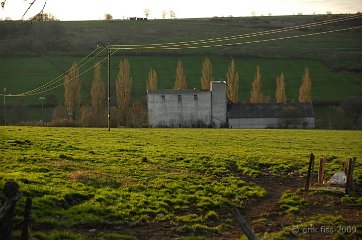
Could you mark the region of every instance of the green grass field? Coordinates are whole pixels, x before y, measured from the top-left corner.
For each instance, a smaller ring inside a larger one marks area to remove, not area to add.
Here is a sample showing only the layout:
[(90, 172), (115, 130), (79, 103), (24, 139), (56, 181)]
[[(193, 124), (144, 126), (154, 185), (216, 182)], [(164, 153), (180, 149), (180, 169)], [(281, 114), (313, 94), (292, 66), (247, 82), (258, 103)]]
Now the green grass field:
[[(340, 100), (350, 96), (362, 96), (362, 73), (336, 73), (327, 68), (324, 64), (317, 60), (289, 60), (277, 59), (243, 58), (235, 58), (240, 78), (240, 101), (249, 101), (251, 85), (258, 64), (261, 68), (264, 95), (269, 96), (272, 102), (275, 98), (275, 79), (283, 71), (286, 78), (287, 99), (292, 100), (297, 100), (302, 76), (305, 67), (309, 67), (312, 80), (312, 96), (314, 100)], [(201, 64), (206, 56), (182, 56), (178, 57), (154, 56), (131, 56), (130, 59), (135, 99), (141, 99), (145, 96), (146, 80), (151, 66), (158, 71), (158, 89), (173, 88), (175, 79), (176, 64), (178, 60), (182, 61), (186, 75), (189, 88), (200, 88)], [(9, 93), (22, 93), (36, 88), (59, 76), (61, 72), (42, 58), (34, 57), (32, 58), (0, 58), (0, 63), (3, 69), (0, 73), (0, 88), (6, 87)], [(210, 56), (213, 66), (214, 80), (226, 80), (227, 69), (232, 57)], [(25, 97), (8, 98), (9, 103), (22, 100), (28, 104), (39, 104), (38, 97), (42, 95), (55, 95), (59, 102), (63, 102), (64, 87), (59, 87), (35, 96)], [(83, 105), (89, 101), (89, 91), (93, 77), (93, 69), (81, 76), (82, 83)], [(55, 57), (51, 60), (65, 70), (80, 58), (68, 57)], [(123, 57), (112, 57), (111, 74), (112, 91), (119, 71), (118, 64)], [(102, 65), (102, 76), (105, 83), (107, 79), (107, 60)], [(87, 70), (92, 64), (88, 64), (80, 68), (81, 72)], [(51, 87), (59, 86), (64, 81), (60, 77), (58, 82)]]
[[(230, 212), (230, 208), (237, 207), (247, 214), (250, 201), (258, 202), (268, 198), (274, 192), (261, 184), (265, 173), (269, 172), (285, 178), (290, 174), (300, 175), (306, 172), (309, 154), (314, 153), (317, 159), (322, 156), (328, 157), (327, 176), (342, 169), (342, 161), (352, 156), (356, 156), (358, 162), (355, 168), (354, 177), (360, 184), (362, 180), (362, 170), (360, 162), (362, 155), (362, 135), (360, 131), (258, 130), (210, 129), (113, 129), (108, 133), (106, 129), (15, 127), (0, 127), (0, 188), (9, 180), (17, 181), (24, 196), (33, 197), (33, 215), (32, 235), (40, 239), (131, 239), (151, 236), (171, 238), (179, 238), (190, 236), (203, 236), (207, 239), (225, 237), (229, 239), (239, 238), (241, 234)], [(322, 216), (312, 214), (300, 215), (301, 210), (294, 206), (288, 213), (300, 212), (289, 222), (285, 222), (285, 228), (273, 231), (257, 231), (258, 235), (266, 237), (282, 232), (290, 235), (290, 231), (285, 230), (305, 217), (305, 223)], [(286, 193), (279, 202), (289, 207), (287, 198), (293, 197)], [(18, 205), (19, 213), (24, 206), (24, 197)], [(261, 225), (264, 220), (259, 219), (255, 226)], [(298, 187), (303, 188), (302, 183), (297, 183)], [(350, 220), (341, 217), (346, 223)], [(343, 204), (338, 206), (344, 208)]]

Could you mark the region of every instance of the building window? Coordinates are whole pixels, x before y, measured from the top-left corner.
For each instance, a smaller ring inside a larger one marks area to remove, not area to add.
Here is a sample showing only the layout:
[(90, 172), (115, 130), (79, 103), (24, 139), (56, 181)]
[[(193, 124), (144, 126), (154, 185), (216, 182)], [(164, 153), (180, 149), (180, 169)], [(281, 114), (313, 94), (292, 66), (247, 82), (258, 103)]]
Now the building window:
[(182, 98), (181, 99), (181, 95), (178, 95), (178, 102), (181, 102)]
[(162, 102), (163, 101), (165, 101), (165, 95), (161, 95)]
[(197, 101), (198, 99), (198, 95), (194, 95), (194, 101)]

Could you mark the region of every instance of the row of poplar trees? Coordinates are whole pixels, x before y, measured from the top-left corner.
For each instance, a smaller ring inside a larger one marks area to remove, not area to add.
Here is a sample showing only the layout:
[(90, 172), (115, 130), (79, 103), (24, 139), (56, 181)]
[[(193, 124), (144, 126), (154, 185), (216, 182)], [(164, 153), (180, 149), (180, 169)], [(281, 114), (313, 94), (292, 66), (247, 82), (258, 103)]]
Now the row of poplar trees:
[[(239, 100), (239, 74), (234, 60), (232, 59), (230, 63), (226, 74), (227, 90), (227, 96), (230, 103), (237, 103)], [(258, 64), (252, 85), (249, 102), (252, 103), (264, 103), (269, 102), (269, 97), (265, 97), (262, 92), (262, 83), (260, 69)], [(309, 70), (306, 66), (302, 79), (302, 82), (299, 89), (299, 102), (311, 102), (311, 86), (312, 82), (309, 74)], [(201, 76), (201, 89), (210, 89), (210, 83), (213, 79), (212, 68), (212, 64), (209, 58), (206, 57), (202, 63)], [(285, 103), (287, 100), (285, 90), (286, 92), (286, 86), (284, 73), (282, 72), (276, 79), (276, 86), (275, 99), (277, 103)], [(187, 87), (186, 76), (181, 61), (178, 61), (176, 70), (174, 89), (186, 89)], [(147, 87), (148, 90), (157, 90), (157, 72), (152, 68), (148, 76)]]
[[(87, 105), (81, 105), (81, 82), (78, 68), (76, 63), (73, 63), (70, 69), (64, 78), (64, 105), (60, 105), (55, 108), (53, 112), (53, 122), (58, 122), (59, 125), (71, 124), (76, 125), (101, 127), (106, 125), (108, 113), (106, 107), (107, 100), (106, 95), (106, 88), (101, 77), (101, 66), (98, 62), (94, 67), (94, 76), (90, 90), (90, 103)], [(132, 86), (133, 88), (130, 63), (126, 57), (119, 64), (119, 72), (115, 84), (115, 89), (117, 102), (116, 106), (111, 106), (111, 125), (115, 126), (119, 125), (124, 126), (139, 126), (146, 122), (146, 106), (140, 101), (132, 99)], [(239, 101), (239, 75), (233, 58), (230, 63), (226, 74), (227, 90), (227, 95), (229, 102), (236, 103)], [(262, 85), (260, 67), (257, 66), (250, 94), (250, 103), (264, 103), (269, 101), (269, 98), (265, 97), (262, 92)], [(311, 102), (311, 81), (308, 68), (305, 68), (304, 73), (299, 91), (299, 102)], [(212, 72), (212, 63), (208, 57), (202, 63), (201, 76), (200, 80), (201, 84), (201, 89), (210, 90), (210, 83), (213, 79)], [(174, 89), (187, 89), (186, 76), (183, 67), (182, 62), (178, 60), (176, 68)], [(277, 103), (286, 103), (285, 85), (285, 78), (283, 72), (276, 78), (276, 87), (275, 98)], [(146, 87), (147, 90), (156, 90), (158, 77), (155, 69), (151, 68), (149, 72)]]
[[(58, 105), (53, 112), (53, 125), (76, 125), (101, 127), (107, 125), (107, 105), (106, 88), (104, 82), (101, 77), (101, 66), (98, 62), (94, 67), (94, 78), (91, 85), (90, 92), (90, 103), (87, 105), (81, 105), (81, 82), (79, 74), (79, 70), (76, 63), (73, 63), (69, 71), (64, 77), (64, 105)], [(115, 89), (117, 102), (116, 106), (112, 106), (110, 109), (111, 121), (111, 126), (139, 126), (146, 122), (146, 110), (144, 104), (137, 100), (132, 100), (132, 80), (129, 61), (126, 58), (119, 63), (119, 72), (115, 84)]]

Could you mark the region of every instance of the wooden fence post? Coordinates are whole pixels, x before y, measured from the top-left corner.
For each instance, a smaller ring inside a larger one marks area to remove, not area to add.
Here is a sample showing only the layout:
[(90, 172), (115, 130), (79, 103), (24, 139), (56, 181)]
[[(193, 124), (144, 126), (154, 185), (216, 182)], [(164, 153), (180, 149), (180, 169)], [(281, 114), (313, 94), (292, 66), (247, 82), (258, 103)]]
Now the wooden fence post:
[(26, 202), (24, 212), (24, 219), (22, 225), (22, 229), (21, 240), (28, 240), (29, 238), (29, 231), (28, 233), (30, 223), (31, 221), (31, 214), (32, 200), (29, 196), (26, 200)]
[(347, 171), (346, 175), (347, 179), (346, 180), (345, 193), (347, 194), (355, 191), (354, 187), (353, 178), (353, 174), (354, 166), (356, 161), (356, 157), (352, 157), (354, 158), (350, 158), (347, 165)]
[(239, 209), (234, 208), (232, 212), (238, 223), (240, 227), (245, 234), (249, 240), (258, 240), (258, 239), (251, 228), (249, 226), (238, 210)]
[(310, 155), (310, 160), (308, 170), (305, 186), (305, 191), (309, 191), (309, 190), (311, 184), (312, 176), (313, 172), (312, 174), (313, 169), (315, 156), (314, 156), (312, 152)]
[(318, 177), (318, 183), (320, 186), (323, 185), (324, 180), (324, 176), (325, 168), (326, 159), (327, 158), (324, 157), (320, 158), (319, 166)]
[(21, 193), (18, 191), (19, 187), (19, 185), (15, 182), (10, 182), (6, 182), (6, 183), (4, 187), (2, 197), (4, 201), (4, 202), (0, 209), (0, 240), (9, 240), (11, 239), (11, 235), (15, 211), (16, 203), (19, 199), (21, 197)]

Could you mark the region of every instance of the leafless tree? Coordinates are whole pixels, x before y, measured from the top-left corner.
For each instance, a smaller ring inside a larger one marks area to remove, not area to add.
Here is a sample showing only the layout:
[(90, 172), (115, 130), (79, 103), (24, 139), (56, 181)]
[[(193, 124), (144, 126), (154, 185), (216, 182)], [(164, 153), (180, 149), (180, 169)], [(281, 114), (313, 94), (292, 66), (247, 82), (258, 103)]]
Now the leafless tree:
[(151, 13), (150, 9), (145, 9), (144, 11), (144, 15), (145, 15), (147, 19), (150, 13)]
[(311, 97), (311, 91), (312, 79), (310, 78), (309, 69), (310, 68), (306, 67), (302, 78), (302, 82), (299, 89), (299, 102), (311, 102), (312, 98)]
[(158, 81), (156, 70), (152, 68), (151, 67), (150, 73), (149, 71), (148, 78), (146, 84), (146, 89), (149, 90), (157, 90), (157, 79)]
[(91, 104), (95, 121), (95, 125), (98, 127), (101, 127), (103, 122), (104, 116), (105, 105), (106, 99), (106, 92), (104, 83), (101, 78), (101, 67), (100, 63), (95, 64), (94, 73), (94, 80), (93, 80), (90, 92), (91, 98)]
[(238, 102), (239, 94), (239, 75), (237, 70), (236, 67), (234, 59), (232, 59), (230, 65), (228, 66), (228, 70), (226, 75), (227, 83), (227, 99), (233, 103), (237, 103)]
[(170, 10), (170, 18), (175, 19), (176, 17), (176, 15), (174, 11), (172, 10)]
[(256, 71), (253, 82), (252, 83), (252, 88), (250, 98), (250, 102), (253, 103), (264, 103), (266, 100), (262, 92), (262, 85), (260, 69), (259, 65), (257, 65)]
[(201, 77), (201, 89), (210, 89), (210, 83), (213, 79), (212, 72), (212, 64), (209, 58), (206, 57), (202, 64)]
[(166, 10), (163, 10), (162, 13), (162, 17), (164, 20), (167, 14)]
[(116, 81), (116, 88), (117, 104), (120, 116), (121, 123), (124, 127), (127, 123), (127, 118), (129, 114), (130, 110), (131, 101), (132, 85), (132, 79), (131, 75), (130, 64), (127, 58), (126, 58), (120, 62), (119, 66), (119, 70), (118, 77)]
[(277, 77), (276, 82), (276, 91), (275, 96), (277, 104), (278, 103), (284, 103), (286, 102), (286, 98), (285, 89), (286, 89), (284, 73), (282, 72), (280, 76)]
[(174, 89), (186, 89), (187, 87), (186, 77), (182, 64), (183, 63), (179, 60), (177, 63), (175, 79), (175, 84)]
[(64, 105), (66, 108), (68, 112), (70, 119), (74, 121), (75, 120), (79, 117), (81, 98), (81, 84), (79, 72), (78, 67), (76, 63), (73, 63), (69, 71), (64, 77), (64, 87), (65, 91), (64, 98)]
[(105, 19), (106, 21), (110, 21), (113, 20), (113, 16), (109, 13), (106, 13), (105, 15)]

